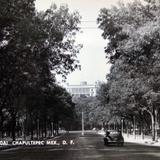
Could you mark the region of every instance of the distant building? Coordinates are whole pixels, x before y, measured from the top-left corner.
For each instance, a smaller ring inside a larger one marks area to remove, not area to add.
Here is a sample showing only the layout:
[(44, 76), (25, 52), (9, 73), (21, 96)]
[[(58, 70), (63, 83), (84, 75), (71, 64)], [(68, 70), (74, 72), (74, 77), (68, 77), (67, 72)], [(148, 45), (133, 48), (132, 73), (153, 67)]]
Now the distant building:
[(92, 96), (96, 96), (97, 83), (93, 85), (94, 84), (87, 84), (87, 82), (85, 81), (83, 82), (82, 82), (78, 85), (71, 85), (67, 84), (66, 88), (69, 93), (74, 97), (81, 97), (85, 96), (88, 97)]

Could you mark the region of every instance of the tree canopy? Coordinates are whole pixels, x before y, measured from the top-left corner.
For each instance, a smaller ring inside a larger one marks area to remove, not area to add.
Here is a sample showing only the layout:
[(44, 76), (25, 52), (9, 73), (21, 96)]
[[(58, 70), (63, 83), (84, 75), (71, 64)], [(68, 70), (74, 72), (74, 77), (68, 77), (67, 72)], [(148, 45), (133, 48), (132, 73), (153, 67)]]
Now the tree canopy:
[[(74, 106), (71, 101), (67, 92), (62, 89), (57, 90), (55, 86), (56, 82), (55, 74), (59, 74), (64, 78), (71, 72), (80, 67), (79, 62), (77, 58), (81, 45), (75, 43), (75, 38), (76, 34), (80, 29), (78, 25), (81, 18), (78, 12), (70, 13), (68, 6), (60, 6), (59, 9), (56, 5), (52, 5), (48, 10), (42, 12), (38, 12), (35, 7), (34, 0), (0, 0), (1, 5), (0, 8), (0, 81), (0, 103), (1, 131), (2, 133), (5, 120), (5, 115), (7, 114), (10, 120), (12, 136), (15, 140), (15, 134), (16, 126), (21, 118), (25, 118), (27, 124), (27, 117), (30, 112), (26, 112), (29, 111), (38, 112), (38, 105), (41, 113), (37, 113), (37, 117), (43, 113), (45, 118), (40, 122), (44, 129), (46, 121), (48, 112), (46, 101), (51, 101), (50, 107), (54, 107), (53, 111), (55, 112), (55, 104), (50, 100), (45, 100), (51, 97), (59, 102), (58, 114), (62, 115), (60, 112), (61, 108), (68, 116), (69, 109), (72, 115), (73, 111), (69, 106)], [(55, 89), (61, 95), (66, 94), (62, 99), (56, 96)], [(33, 119), (32, 125), (36, 123)]]
[(102, 35), (104, 39), (109, 39), (109, 43), (105, 48), (106, 56), (112, 64), (111, 72), (108, 76), (108, 82), (110, 87), (109, 92), (109, 103), (112, 109), (114, 109), (121, 113), (121, 116), (129, 116), (132, 110), (132, 116), (135, 115), (142, 116), (141, 113), (147, 111), (151, 115), (152, 123), (152, 128), (153, 138), (154, 140), (156, 135), (155, 131), (155, 127), (159, 124), (157, 124), (157, 115), (159, 108), (159, 101), (157, 97), (159, 96), (159, 65), (160, 49), (159, 44), (160, 36), (159, 38), (160, 29), (159, 25), (160, 19), (159, 20), (160, 15), (159, 8), (160, 8), (159, 1), (151, 0), (146, 0), (142, 1), (136, 1), (129, 3), (125, 4), (120, 2), (118, 6), (114, 6), (110, 9), (101, 9), (98, 19), (99, 28), (103, 30), (103, 34)]

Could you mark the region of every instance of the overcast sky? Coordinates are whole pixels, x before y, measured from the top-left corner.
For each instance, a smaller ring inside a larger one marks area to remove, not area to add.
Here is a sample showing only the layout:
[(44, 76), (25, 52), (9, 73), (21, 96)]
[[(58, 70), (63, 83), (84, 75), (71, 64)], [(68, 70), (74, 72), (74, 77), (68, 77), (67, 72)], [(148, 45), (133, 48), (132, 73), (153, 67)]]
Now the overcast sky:
[[(36, 0), (36, 8), (39, 10), (46, 10), (53, 3), (57, 4), (59, 6), (63, 4), (67, 4), (71, 12), (72, 11), (79, 11), (79, 12), (82, 17), (82, 20), (81, 27), (85, 29), (83, 29), (83, 33), (79, 34), (77, 38), (77, 42), (83, 44), (83, 48), (82, 48), (78, 57), (80, 61), (81, 67), (81, 71), (77, 70), (70, 74), (67, 78), (67, 83), (72, 84), (78, 84), (82, 81), (86, 81), (91, 84), (95, 83), (97, 81), (106, 81), (106, 74), (110, 72), (109, 71), (110, 65), (107, 64), (107, 60), (105, 58), (104, 48), (107, 44), (107, 41), (102, 39), (101, 35), (102, 31), (101, 30), (97, 28), (96, 20), (98, 16), (100, 9), (105, 7), (106, 8), (110, 7), (112, 5), (117, 4), (118, 0)], [(131, 0), (124, 0), (127, 1), (133, 1)], [(89, 22), (83, 22), (85, 21), (91, 21)], [(59, 79), (58, 77), (59, 81), (62, 81)], [(86, 29), (89, 28), (91, 29)]]

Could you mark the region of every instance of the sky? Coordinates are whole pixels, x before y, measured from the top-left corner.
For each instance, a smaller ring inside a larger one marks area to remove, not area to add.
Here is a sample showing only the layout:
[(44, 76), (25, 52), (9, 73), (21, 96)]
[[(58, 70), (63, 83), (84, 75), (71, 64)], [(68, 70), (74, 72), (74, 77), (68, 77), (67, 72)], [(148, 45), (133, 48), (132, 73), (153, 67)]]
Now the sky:
[[(67, 4), (71, 12), (76, 11), (80, 12), (79, 13), (82, 17), (81, 21), (82, 33), (77, 35), (77, 43), (83, 44), (83, 48), (81, 50), (79, 55), (78, 56), (78, 60), (80, 61), (81, 69), (82, 70), (77, 70), (73, 72), (69, 75), (67, 77), (66, 83), (72, 84), (79, 84), (83, 81), (87, 81), (89, 84), (93, 84), (98, 81), (105, 82), (106, 80), (106, 74), (109, 73), (110, 69), (110, 64), (107, 64), (107, 59), (105, 58), (104, 47), (107, 46), (107, 40), (105, 40), (101, 37), (102, 32), (98, 27), (96, 22), (99, 12), (101, 8), (108, 8), (112, 5), (113, 5), (117, 4), (118, 0), (36, 0), (36, 7), (39, 11), (41, 10), (45, 10), (50, 7), (51, 4), (54, 3), (58, 6), (65, 4)], [(62, 84), (62, 80), (60, 77), (56, 77), (60, 84), (61, 82)], [(131, 0), (124, 0), (127, 1), (133, 1)], [(85, 22), (88, 21), (90, 22)]]

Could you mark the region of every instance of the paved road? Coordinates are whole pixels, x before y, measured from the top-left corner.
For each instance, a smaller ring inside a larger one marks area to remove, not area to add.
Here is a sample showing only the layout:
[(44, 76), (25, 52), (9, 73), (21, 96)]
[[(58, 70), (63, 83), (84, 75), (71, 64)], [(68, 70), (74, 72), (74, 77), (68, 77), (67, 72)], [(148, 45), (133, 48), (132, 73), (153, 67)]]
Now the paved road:
[(61, 143), (64, 139), (65, 140), (70, 143), (70, 139), (74, 141), (74, 144), (62, 145), (31, 147), (21, 147), (0, 151), (0, 160), (159, 160), (160, 158), (160, 148), (146, 146), (128, 143), (124, 143), (126, 144), (122, 147), (112, 146), (107, 147), (103, 145), (103, 140), (102, 136), (91, 133), (88, 133), (83, 136), (85, 137), (81, 137), (79, 133), (71, 133), (69, 134), (64, 136), (57, 139), (57, 143)]

